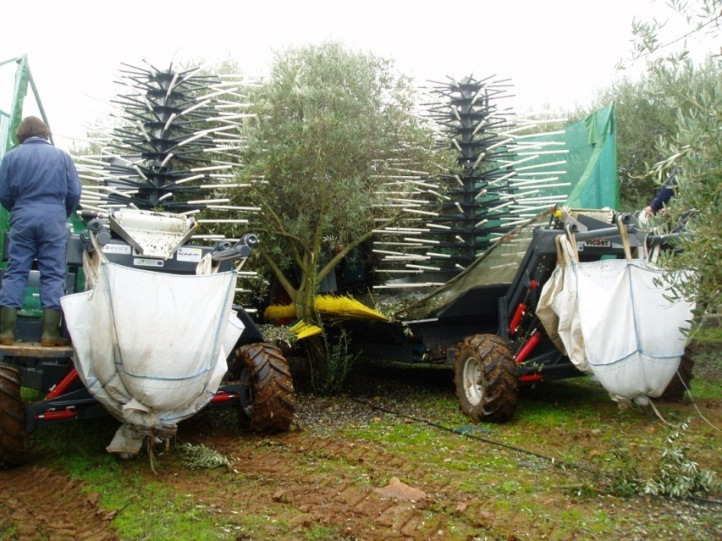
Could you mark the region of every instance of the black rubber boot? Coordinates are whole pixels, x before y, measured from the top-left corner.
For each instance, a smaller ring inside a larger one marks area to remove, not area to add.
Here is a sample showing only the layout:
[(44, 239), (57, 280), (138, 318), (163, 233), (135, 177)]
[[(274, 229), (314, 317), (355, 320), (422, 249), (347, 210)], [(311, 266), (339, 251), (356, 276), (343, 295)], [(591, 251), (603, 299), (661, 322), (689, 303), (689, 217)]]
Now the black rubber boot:
[(3, 305), (0, 309), (0, 345), (13, 345), (15, 342), (17, 314), (17, 308), (5, 307)]
[(60, 324), (62, 316), (62, 312), (58, 310), (48, 309), (43, 309), (42, 322), (42, 336), (40, 342), (41, 346), (48, 347), (67, 346), (70, 341), (60, 336)]

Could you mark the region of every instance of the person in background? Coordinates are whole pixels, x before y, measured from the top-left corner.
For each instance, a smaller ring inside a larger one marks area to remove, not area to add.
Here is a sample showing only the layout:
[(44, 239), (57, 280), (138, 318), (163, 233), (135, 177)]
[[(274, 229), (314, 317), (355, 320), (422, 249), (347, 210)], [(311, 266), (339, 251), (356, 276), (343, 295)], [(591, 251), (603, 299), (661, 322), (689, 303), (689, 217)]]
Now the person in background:
[(15, 342), (17, 312), (22, 306), (25, 286), (35, 259), (40, 273), (40, 300), (43, 311), (41, 345), (50, 347), (68, 344), (60, 335), (61, 311), (60, 299), (64, 292), (68, 232), (66, 221), (78, 205), (82, 188), (77, 171), (69, 154), (51, 145), (49, 129), (41, 119), (31, 116), (23, 119), (15, 134), (21, 144), (5, 155), (0, 166), (0, 202), (10, 213), (9, 259), (0, 290), (0, 345), (11, 345)]
[(676, 170), (673, 170), (661, 187), (653, 200), (644, 210), (644, 217), (649, 218), (657, 214), (661, 209), (662, 211), (664, 207), (674, 194), (677, 186), (676, 174)]

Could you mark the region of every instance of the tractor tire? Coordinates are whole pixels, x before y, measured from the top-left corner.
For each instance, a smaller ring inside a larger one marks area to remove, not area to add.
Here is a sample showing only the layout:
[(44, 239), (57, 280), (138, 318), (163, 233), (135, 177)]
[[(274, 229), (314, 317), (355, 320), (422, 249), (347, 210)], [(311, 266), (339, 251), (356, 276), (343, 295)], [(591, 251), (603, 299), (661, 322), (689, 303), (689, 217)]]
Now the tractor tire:
[(294, 389), (290, 369), (279, 348), (267, 343), (256, 343), (243, 346), (236, 350), (230, 372), (232, 376), (236, 376), (242, 387), (239, 410), (239, 420), (243, 426), (258, 434), (271, 434), (287, 431), (291, 425), (295, 408), (294, 399)]
[(689, 390), (691, 381), (693, 377), (694, 360), (689, 349), (686, 349), (677, 371), (659, 398), (668, 401), (677, 401), (683, 399), (687, 390)]
[(20, 396), (21, 379), (17, 368), (5, 365), (0, 365), (0, 469), (7, 469), (21, 465), (25, 462), (25, 409)]
[(481, 421), (500, 422), (506, 421), (511, 417), (516, 406), (518, 395), (516, 367), (511, 351), (503, 339), (491, 334), (469, 336), (458, 345), (454, 365), (456, 393), (462, 410), (475, 424)]

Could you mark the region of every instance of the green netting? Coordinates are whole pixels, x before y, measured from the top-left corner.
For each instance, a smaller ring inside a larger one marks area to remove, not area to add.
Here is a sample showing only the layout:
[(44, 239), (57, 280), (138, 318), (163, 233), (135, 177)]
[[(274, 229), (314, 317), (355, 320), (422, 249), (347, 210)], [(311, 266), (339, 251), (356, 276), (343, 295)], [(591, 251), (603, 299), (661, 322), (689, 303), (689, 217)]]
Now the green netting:
[[(562, 204), (575, 208), (597, 209), (606, 207), (614, 209), (619, 208), (619, 196), (616, 154), (616, 133), (615, 106), (611, 105), (597, 110), (582, 120), (567, 126), (562, 133), (527, 137), (525, 141), (539, 141), (540, 143), (555, 144), (554, 148), (565, 149), (564, 159), (566, 163), (555, 168), (564, 170), (557, 183), (567, 185), (544, 189), (539, 195), (566, 195), (568, 199)], [(539, 161), (554, 162), (561, 159), (558, 154), (549, 154), (548, 157), (541, 156)]]
[[(564, 204), (574, 208), (596, 209), (607, 208), (617, 209), (619, 200), (616, 154), (615, 114), (613, 105), (594, 112), (583, 120), (570, 125), (561, 132), (525, 138), (525, 142), (536, 141), (548, 143), (564, 142), (556, 147), (566, 149), (565, 164), (553, 166), (565, 171), (555, 183), (564, 185), (546, 189), (538, 195), (567, 195)], [(472, 264), (460, 274), (435, 290), (397, 315), (405, 319), (421, 319), (437, 317), (440, 310), (474, 288), (511, 283), (528, 248), (534, 228), (549, 221), (550, 211), (540, 214), (501, 239), (494, 244)], [(561, 161), (558, 154), (541, 155), (546, 164)]]

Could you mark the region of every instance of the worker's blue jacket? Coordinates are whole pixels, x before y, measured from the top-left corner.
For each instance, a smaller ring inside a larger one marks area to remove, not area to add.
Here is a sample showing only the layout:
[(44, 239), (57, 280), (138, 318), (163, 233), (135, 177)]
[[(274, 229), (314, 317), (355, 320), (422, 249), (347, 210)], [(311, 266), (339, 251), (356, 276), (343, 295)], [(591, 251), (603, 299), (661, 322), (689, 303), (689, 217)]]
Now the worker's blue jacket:
[(23, 306), (24, 291), (34, 260), (40, 272), (40, 300), (43, 308), (61, 310), (60, 299), (64, 293), (66, 256), (68, 233), (66, 220), (78, 205), (82, 187), (75, 167), (68, 153), (54, 147), (42, 138), (32, 137), (25, 140), (22, 145), (7, 153), (0, 164), (0, 203), (11, 212), (10, 221), (9, 258), (0, 289), (0, 306), (18, 308)]
[(0, 166), (0, 203), (9, 211), (32, 207), (60, 207), (64, 209), (66, 217), (70, 216), (79, 203), (81, 185), (77, 172), (70, 156), (65, 152), (52, 146), (47, 140), (37, 137), (31, 137), (5, 155)]

